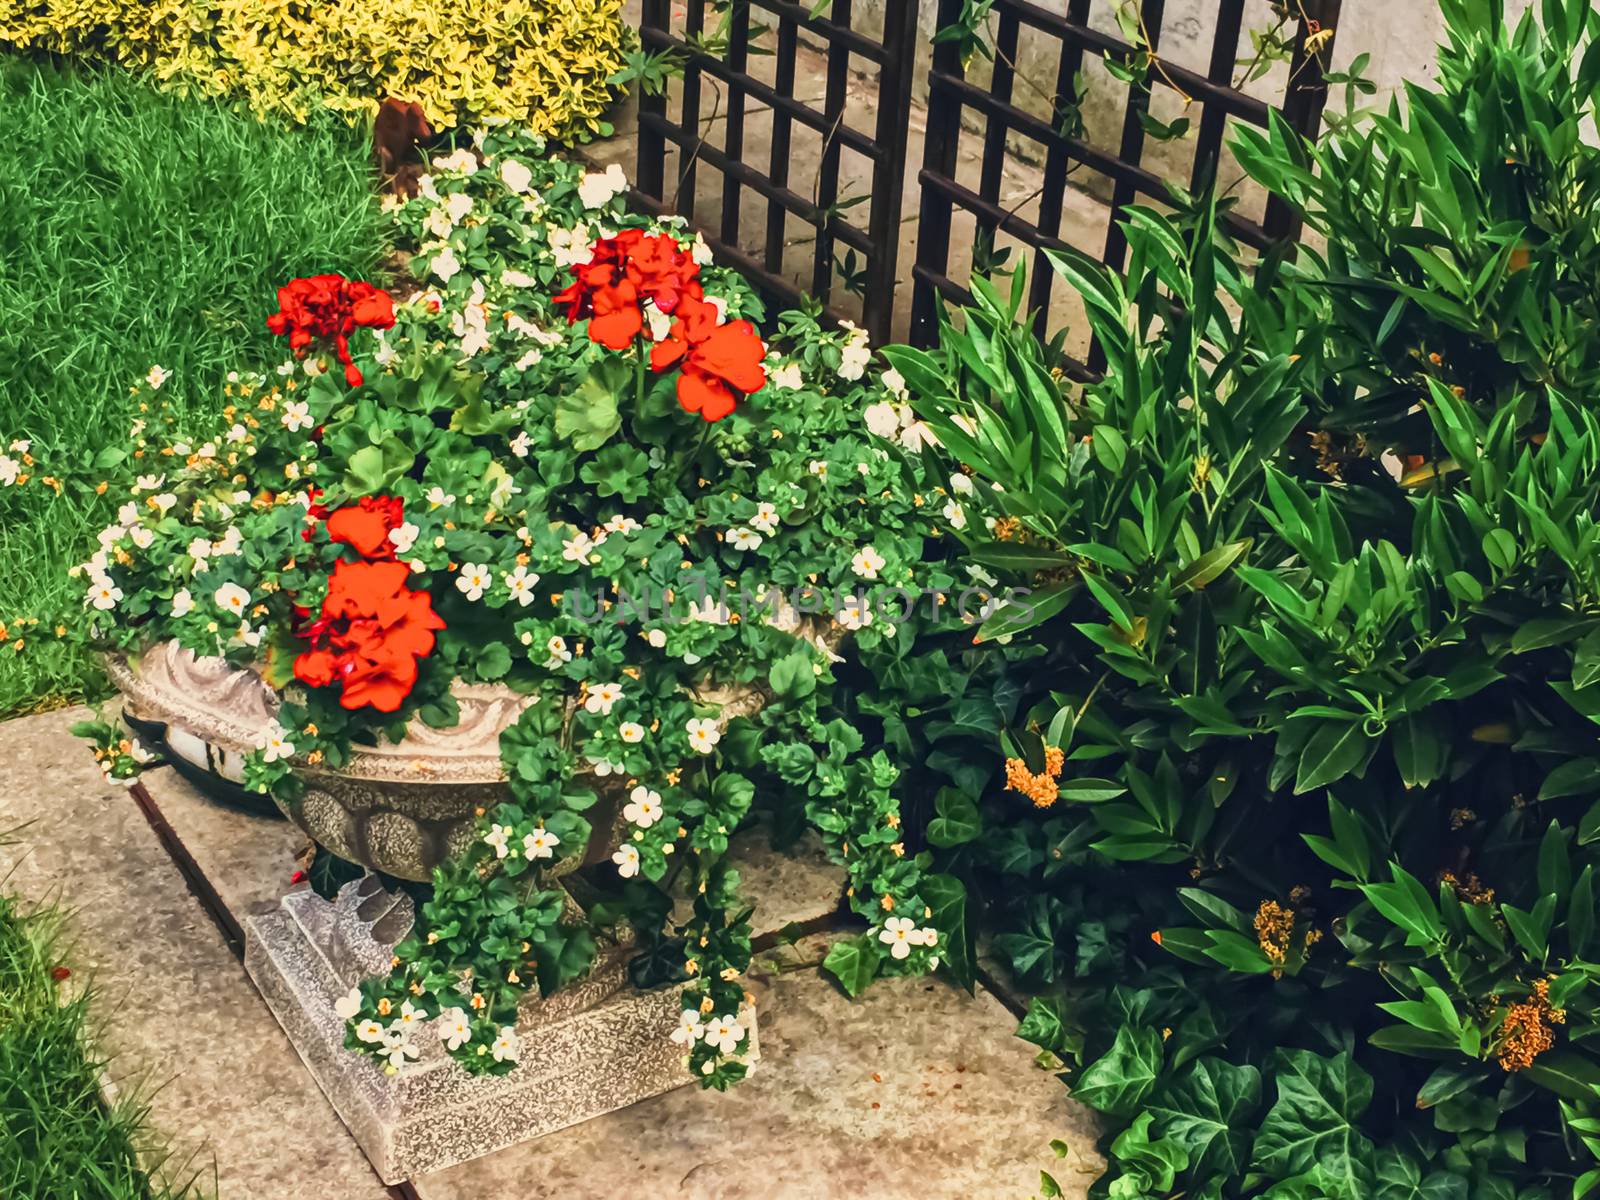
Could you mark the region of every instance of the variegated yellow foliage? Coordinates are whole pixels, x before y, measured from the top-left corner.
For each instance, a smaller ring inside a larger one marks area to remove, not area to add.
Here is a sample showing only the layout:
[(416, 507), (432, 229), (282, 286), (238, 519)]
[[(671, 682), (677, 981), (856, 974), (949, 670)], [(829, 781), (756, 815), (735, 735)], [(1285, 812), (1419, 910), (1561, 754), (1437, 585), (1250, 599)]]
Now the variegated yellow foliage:
[(621, 66), (632, 36), (620, 19), (621, 0), (0, 0), (0, 45), (105, 58), (149, 73), (171, 91), (241, 100), (260, 115), (280, 115), (301, 121), (320, 108), (355, 117), (372, 113), (380, 100), (390, 96), (419, 103), (436, 128), (495, 119), (513, 120), (555, 140), (583, 140), (600, 132), (612, 92), (606, 81)]

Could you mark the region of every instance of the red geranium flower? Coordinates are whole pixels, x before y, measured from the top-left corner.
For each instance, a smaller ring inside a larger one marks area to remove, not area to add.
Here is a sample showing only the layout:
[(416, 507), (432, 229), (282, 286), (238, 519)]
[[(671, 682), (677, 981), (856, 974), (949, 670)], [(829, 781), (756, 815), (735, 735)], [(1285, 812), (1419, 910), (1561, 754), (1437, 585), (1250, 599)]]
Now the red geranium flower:
[(298, 356), (317, 340), (331, 341), (337, 358), (345, 367), (345, 378), (350, 387), (360, 386), (364, 378), (352, 361), (348, 347), (348, 337), (357, 328), (388, 329), (395, 324), (392, 296), (366, 282), (349, 280), (336, 273), (295, 279), (278, 289), (279, 311), (268, 317), (267, 326), (272, 333), (288, 337), (291, 350)]
[(362, 558), (370, 560), (391, 560), (395, 558), (395, 548), (389, 537), (390, 533), (404, 524), (403, 500), (397, 497), (381, 496), (367, 496), (360, 499), (356, 505), (341, 508), (326, 516), (326, 527), (331, 541), (351, 546)]
[(651, 368), (659, 372), (681, 363), (682, 369), (677, 382), (677, 396), (684, 410), (699, 413), (706, 421), (718, 421), (733, 411), (738, 393), (752, 394), (767, 382), (762, 362), (766, 349), (749, 321), (718, 322), (718, 307), (701, 299), (684, 297), (667, 337), (651, 347)]
[(319, 619), (302, 632), (313, 647), (296, 658), (294, 676), (312, 688), (342, 684), (340, 704), (348, 710), (368, 706), (383, 712), (394, 712), (409, 694), (417, 678), (417, 659), (433, 651), (434, 631), (445, 628), (443, 620), (432, 610), (430, 595), (405, 586), (411, 570), (402, 562), (341, 561), (335, 565)]
[(595, 242), (590, 262), (572, 268), (576, 280), (552, 299), (555, 304), (566, 307), (570, 323), (589, 318), (588, 336), (595, 342), (619, 351), (627, 349), (644, 328), (643, 306), (647, 301), (663, 314), (673, 314), (684, 299), (700, 297), (699, 267), (674, 238), (631, 229)]

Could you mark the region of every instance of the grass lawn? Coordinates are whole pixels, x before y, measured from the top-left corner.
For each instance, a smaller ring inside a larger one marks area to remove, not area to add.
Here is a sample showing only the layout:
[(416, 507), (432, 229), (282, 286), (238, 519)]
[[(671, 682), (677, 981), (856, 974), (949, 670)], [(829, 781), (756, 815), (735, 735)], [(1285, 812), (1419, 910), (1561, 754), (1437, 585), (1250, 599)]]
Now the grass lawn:
[[(84, 663), (41, 628), (18, 627), (17, 618), (47, 618), (80, 600), (82, 586), (64, 571), (93, 552), (95, 535), (124, 497), (52, 492), (41, 476), (86, 464), (105, 448), (124, 446), (133, 414), (128, 385), (157, 364), (174, 372), (162, 392), (189, 412), (221, 407), (223, 378), (230, 369), (281, 361), (285, 348), (263, 328), (278, 282), (326, 270), (369, 276), (385, 249), (364, 131), (330, 123), (322, 128), (278, 128), (212, 105), (160, 95), (130, 76), (0, 56), (0, 109), (8, 141), (0, 165), (0, 454), (16, 439), (31, 439), (36, 462), (30, 482), (0, 489), (0, 618), (11, 634), (0, 646), (0, 717), (80, 695), (89, 677)], [(0, 1188), (0, 1195), (34, 1195)]]
[(134, 1156), (144, 1110), (133, 1100), (110, 1110), (100, 1101), (99, 1078), (101, 1067), (85, 1037), (90, 997), (80, 992), (63, 1002), (63, 984), (52, 976), (60, 961), (60, 922), (51, 910), (23, 913), (12, 899), (0, 895), (0, 1196), (57, 1200), (178, 1200), (195, 1194), (185, 1173), (177, 1191), (149, 1180)]

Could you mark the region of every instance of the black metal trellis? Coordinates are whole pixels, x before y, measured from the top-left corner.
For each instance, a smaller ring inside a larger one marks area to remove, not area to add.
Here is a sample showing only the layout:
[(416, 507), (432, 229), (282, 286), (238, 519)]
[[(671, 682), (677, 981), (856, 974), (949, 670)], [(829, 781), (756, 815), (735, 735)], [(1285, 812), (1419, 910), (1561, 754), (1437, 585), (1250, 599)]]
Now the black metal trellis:
[[(910, 110), (918, 40), (918, 0), (885, 0), (881, 39), (852, 27), (853, 0), (832, 0), (827, 16), (795, 0), (729, 0), (724, 42), (708, 45), (706, 0), (642, 0), (641, 41), (648, 52), (672, 51), (684, 64), (677, 115), (665, 95), (641, 96), (635, 200), (656, 213), (679, 212), (700, 229), (722, 260), (741, 269), (774, 298), (793, 304), (806, 292), (794, 279), (809, 273), (809, 291), (837, 318), (835, 251), (854, 252), (862, 259), (862, 322), (876, 343), (887, 339), (893, 314), (903, 192), (912, 146)], [(1229, 117), (1265, 126), (1272, 106), (1232, 86), (1247, 0), (1216, 0), (1215, 36), (1205, 74), (1159, 59), (1148, 71), (1148, 86), (1130, 86), (1116, 151), (1096, 147), (1058, 118), (1076, 101), (1076, 79), (1089, 55), (1127, 60), (1136, 48), (1089, 25), (1094, 0), (993, 0), (995, 63), (985, 86), (967, 76), (956, 43), (936, 42), (928, 74), (928, 119), (920, 173), (921, 207), (911, 303), (911, 341), (925, 346), (937, 336), (940, 299), (966, 302), (971, 296), (952, 274), (952, 238), (957, 211), (972, 214), (980, 240), (1002, 231), (1031, 253), (1029, 304), (1041, 334), (1046, 331), (1053, 278), (1043, 251), (1060, 247), (1069, 171), (1080, 165), (1110, 180), (1110, 211), (1100, 258), (1120, 268), (1127, 248), (1116, 213), (1137, 198), (1166, 196), (1163, 177), (1143, 164), (1148, 138), (1143, 121), (1154, 89), (1167, 88), (1188, 95), (1199, 108), (1191, 186), (1205, 180), (1217, 167)], [(1315, 136), (1327, 93), (1323, 73), (1342, 0), (1295, 0), (1297, 30), (1282, 113), (1294, 129)], [(1059, 43), (1052, 120), (1014, 102), (1018, 45), (1024, 30), (1030, 39)], [(1005, 169), (1015, 141), (1032, 145), (1043, 169), (1033, 218), (1001, 205)], [(1225, 221), (1238, 239), (1259, 249), (1299, 233), (1293, 213), (1280, 197), (1270, 197), (1260, 222), (1229, 212)], [(801, 32), (826, 46), (821, 107), (797, 97), (796, 70)], [(840, 205), (840, 159), (845, 150), (870, 163), (865, 227), (850, 219), (859, 209)], [(775, 61), (770, 84), (750, 72), (754, 11), (776, 20)], [(956, 177), (964, 122), (977, 116), (982, 146), (976, 190)], [(821, 139), (822, 153), (814, 178), (792, 180), (792, 150), (797, 128)], [(772, 150), (765, 170), (748, 159), (747, 117), (770, 109)], [(784, 262), (793, 220), (815, 232), (808, 273)], [(721, 175), (721, 211), (695, 222), (697, 189), (703, 170)], [(1157, 56), (1166, 0), (1139, 0), (1143, 26)], [(849, 107), (852, 68), (877, 82), (873, 103)], [(960, 18), (964, 0), (937, 0), (938, 27), (949, 27)], [(766, 200), (765, 221), (749, 221), (740, 203), (748, 191)], [(872, 113), (870, 133), (850, 121), (851, 108)], [(1306, 52), (1307, 37), (1319, 27), (1326, 30), (1316, 54)], [(726, 106), (708, 109), (707, 88), (720, 92)], [(681, 34), (672, 26), (673, 3), (681, 3)], [(720, 138), (713, 133), (713, 111), (723, 119)]]
[[(1026, 27), (1060, 42), (1054, 102), (1058, 113), (1078, 100), (1074, 85), (1087, 53), (1127, 61), (1136, 48), (1089, 25), (1091, 0), (1068, 0), (1064, 12), (1051, 11), (1027, 0), (995, 0), (991, 12), (997, 19), (995, 64), (986, 90), (967, 79), (955, 43), (937, 44), (929, 77), (929, 115), (924, 164), (918, 178), (922, 188), (922, 213), (914, 278), (911, 341), (924, 346), (936, 339), (940, 298), (966, 302), (971, 293), (948, 275), (953, 218), (957, 208), (973, 214), (982, 235), (1003, 230), (1031, 250), (1029, 305), (1041, 334), (1045, 331), (1053, 277), (1043, 251), (1066, 246), (1060, 235), (1068, 170), (1079, 163), (1112, 180), (1110, 220), (1100, 258), (1111, 266), (1122, 267), (1127, 244), (1116, 214), (1139, 196), (1166, 197), (1163, 178), (1141, 164), (1147, 137), (1140, 113), (1147, 112), (1153, 86), (1180, 90), (1201, 105), (1191, 185), (1205, 180), (1218, 164), (1226, 122), (1229, 116), (1265, 126), (1272, 106), (1232, 86), (1246, 0), (1217, 0), (1216, 30), (1206, 75), (1164, 61), (1148, 70), (1149, 87), (1130, 87), (1117, 153), (1110, 153), (1013, 103), (1013, 69), (1020, 30)], [(1327, 59), (1342, 0), (1302, 0), (1283, 114), (1291, 126), (1313, 137), (1319, 127), (1326, 94), (1322, 65)], [(1031, 222), (999, 204), (1008, 135), (1015, 133), (1040, 148), (1044, 163), (1037, 218)], [(1234, 237), (1260, 249), (1299, 232), (1288, 203), (1272, 195), (1262, 223), (1227, 213), (1225, 220)], [(984, 144), (979, 191), (958, 183), (956, 169), (963, 116), (968, 110), (983, 117)], [(1139, 14), (1157, 55), (1165, 0), (1141, 0)], [(939, 0), (938, 17), (941, 27), (958, 20), (963, 0)], [(1307, 36), (1322, 27), (1330, 31), (1316, 53), (1306, 53)]]
[[(674, 51), (685, 63), (678, 120), (669, 119), (666, 95), (641, 97), (636, 198), (658, 213), (673, 211), (694, 220), (697, 174), (705, 167), (722, 174), (721, 221), (702, 232), (721, 258), (743, 270), (766, 291), (793, 304), (804, 293), (783, 274), (787, 222), (791, 217), (815, 229), (809, 292), (826, 305), (835, 294), (834, 259), (838, 245), (857, 252), (863, 261), (862, 324), (876, 341), (887, 339), (893, 303), (919, 0), (887, 0), (881, 41), (851, 28), (852, 0), (834, 0), (828, 19), (791, 0), (731, 0), (725, 54), (709, 54), (699, 40), (705, 33), (705, 7), (697, 0), (687, 2), (682, 37), (672, 32), (670, 0), (642, 0), (641, 39), (647, 51)], [(797, 36), (802, 29), (827, 44), (825, 93), (821, 109), (796, 98)], [(840, 156), (846, 148), (871, 162), (866, 228), (849, 220), (849, 210), (840, 208)], [(869, 134), (848, 123), (846, 108), (852, 57), (873, 68), (878, 80), (875, 125)], [(796, 124), (814, 130), (824, 142), (812, 196), (796, 191), (790, 181), (791, 138)], [(776, 78), (770, 85), (748, 72), (752, 7), (776, 17)], [(747, 108), (751, 101), (772, 111), (771, 156), (765, 173), (744, 161)], [(702, 84), (707, 76), (725, 89), (727, 105), (721, 146), (705, 135)], [(767, 200), (765, 227), (755, 236), (741, 231), (741, 192), (747, 188)], [(677, 148), (677, 178), (666, 177), (668, 144)]]

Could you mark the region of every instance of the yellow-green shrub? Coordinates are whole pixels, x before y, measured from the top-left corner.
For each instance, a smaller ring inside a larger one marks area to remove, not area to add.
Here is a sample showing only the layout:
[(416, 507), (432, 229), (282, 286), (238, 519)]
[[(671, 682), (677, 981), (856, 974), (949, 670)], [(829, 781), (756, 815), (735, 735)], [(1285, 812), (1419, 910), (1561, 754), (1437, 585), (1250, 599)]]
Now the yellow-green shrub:
[(621, 0), (0, 0), (0, 44), (104, 58), (147, 71), (168, 88), (191, 94), (242, 99), (259, 115), (278, 114), (301, 120), (322, 107), (350, 115), (370, 113), (387, 96), (418, 102), (436, 128), (485, 119), (509, 118), (559, 140), (580, 139), (598, 132), (612, 93), (606, 81), (622, 64), (630, 35), (620, 18)]

